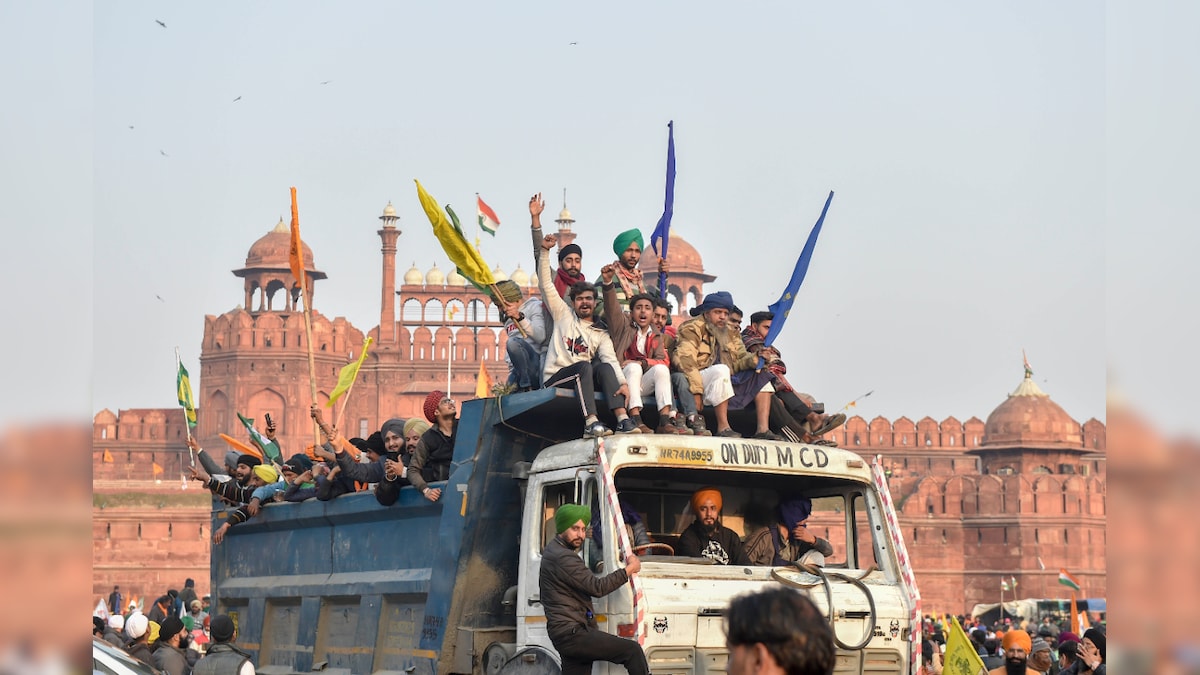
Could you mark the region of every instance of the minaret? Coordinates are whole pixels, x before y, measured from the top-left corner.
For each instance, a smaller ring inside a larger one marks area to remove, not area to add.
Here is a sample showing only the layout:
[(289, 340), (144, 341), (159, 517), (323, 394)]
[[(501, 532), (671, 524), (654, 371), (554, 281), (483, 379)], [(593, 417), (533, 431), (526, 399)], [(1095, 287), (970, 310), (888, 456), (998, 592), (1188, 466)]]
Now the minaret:
[(379, 218), (384, 225), (378, 232), (382, 242), (381, 252), (383, 256), (382, 275), (381, 315), (379, 329), (379, 343), (384, 344), (391, 344), (396, 341), (395, 298), (395, 261), (397, 249), (396, 243), (402, 231), (395, 227), (398, 217), (390, 200)]
[(566, 187), (563, 190), (563, 200), (564, 206), (558, 217), (555, 221), (558, 225), (558, 250), (574, 242), (576, 235), (572, 230), (572, 226), (575, 221), (567, 208), (566, 201)]

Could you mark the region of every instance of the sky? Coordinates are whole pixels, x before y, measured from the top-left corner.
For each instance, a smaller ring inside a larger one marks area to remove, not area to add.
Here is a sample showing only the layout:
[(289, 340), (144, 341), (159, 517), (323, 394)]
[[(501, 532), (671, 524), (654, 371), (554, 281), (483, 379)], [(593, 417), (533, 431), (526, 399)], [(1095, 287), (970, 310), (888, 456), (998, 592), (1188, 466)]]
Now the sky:
[[(390, 200), (400, 217), (397, 269), (448, 267), (416, 199), (413, 179), (464, 214), (478, 191), (498, 213), (502, 228), (481, 246), (485, 259), (507, 271), (530, 268), (527, 201), (540, 190), (556, 214), (565, 188), (589, 277), (608, 261), (615, 233), (637, 226), (648, 236), (662, 212), (667, 122), (674, 119), (678, 169), (673, 230), (700, 250), (705, 267), (748, 313), (777, 300), (828, 191), (836, 193), (798, 301), (778, 341), (792, 381), (835, 409), (871, 390), (855, 410), (866, 417), (985, 417), (1021, 382), (1023, 349), (1041, 387), (1077, 421), (1104, 418), (1108, 395), (1133, 399), (1168, 430), (1195, 431), (1190, 402), (1176, 388), (1199, 373), (1190, 345), (1199, 320), (1178, 308), (1195, 305), (1196, 198), (1188, 178), (1198, 142), (1196, 77), (1197, 46), (1184, 32), (1200, 9), (1181, 19), (1152, 4), (1131, 8), (1092, 2), (922, 3), (405, 3), (365, 2), (216, 2), (5, 5), (8, 26), (46, 27), (14, 31), (0, 47), (16, 91), (39, 105), (1, 106), (5, 148), (0, 171), (14, 198), (0, 208), (10, 240), (4, 302), (15, 316), (53, 317), (63, 328), (8, 332), (9, 371), (30, 390), (5, 402), (0, 420), (53, 415), (55, 411), (174, 406), (175, 348), (196, 374), (205, 315), (223, 314), (243, 302), (242, 280), (233, 276), (250, 246), (288, 212), (288, 187), (297, 186), (303, 236), (328, 279), (316, 286), (315, 309), (368, 330), (379, 321), (379, 214)], [(59, 354), (49, 367), (36, 356)]]

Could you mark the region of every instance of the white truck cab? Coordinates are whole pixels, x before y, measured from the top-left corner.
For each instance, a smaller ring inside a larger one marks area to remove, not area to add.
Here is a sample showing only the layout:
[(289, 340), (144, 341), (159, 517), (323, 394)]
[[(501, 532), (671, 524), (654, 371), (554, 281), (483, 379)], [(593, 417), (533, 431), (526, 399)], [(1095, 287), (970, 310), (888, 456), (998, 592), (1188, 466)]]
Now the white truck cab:
[[(601, 575), (622, 565), (615, 515), (604, 497), (609, 486), (596, 453), (604, 451), (619, 500), (636, 512), (653, 544), (641, 551), (642, 607), (636, 607), (631, 583), (593, 603), (601, 630), (642, 641), (652, 673), (709, 674), (724, 671), (728, 656), (723, 627), (723, 610), (734, 596), (779, 583), (807, 594), (831, 621), (837, 645), (835, 673), (909, 673), (920, 646), (912, 632), (919, 629), (919, 598), (882, 478), (857, 454), (838, 448), (770, 441), (645, 434), (571, 441), (544, 448), (528, 467), (516, 605), (516, 642), (500, 673), (554, 672), (559, 660), (546, 633), (546, 618), (538, 595), (541, 552), (555, 534), (553, 512), (564, 503), (580, 503), (593, 508), (591, 532), (580, 553), (589, 568)], [(813, 500), (808, 530), (832, 543), (833, 553), (820, 569), (715, 564), (709, 559), (675, 555), (679, 537), (693, 519), (689, 501), (696, 489), (715, 486), (723, 494), (722, 525), (747, 536), (746, 512), (772, 512), (781, 499), (799, 495)], [(597, 662), (597, 673), (624, 674), (624, 667)]]

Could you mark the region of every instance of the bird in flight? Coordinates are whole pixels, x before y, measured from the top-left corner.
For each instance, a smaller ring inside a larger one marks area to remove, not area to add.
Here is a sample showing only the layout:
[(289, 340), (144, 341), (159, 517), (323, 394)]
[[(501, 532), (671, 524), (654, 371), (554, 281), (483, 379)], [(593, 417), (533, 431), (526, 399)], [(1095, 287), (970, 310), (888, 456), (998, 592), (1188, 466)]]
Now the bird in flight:
[(160, 154), (165, 157), (169, 157), (169, 155), (164, 151), (160, 149)]
[(134, 125), (130, 125), (127, 127), (131, 130), (133, 130), (135, 128)]
[(156, 19), (155, 22), (163, 28), (166, 28), (167, 26), (163, 21), (159, 20)]
[(243, 98), (240, 95), (234, 99), (233, 98), (233, 102), (236, 102), (241, 100)]
[(323, 81), (319, 83), (322, 85), (326, 85), (332, 82), (332, 80), (326, 80), (328, 81)]
[(579, 42), (570, 42), (569, 45), (577, 45), (578, 43)]
[(161, 296), (156, 294), (155, 298), (156, 297), (160, 302), (165, 302), (165, 301)]

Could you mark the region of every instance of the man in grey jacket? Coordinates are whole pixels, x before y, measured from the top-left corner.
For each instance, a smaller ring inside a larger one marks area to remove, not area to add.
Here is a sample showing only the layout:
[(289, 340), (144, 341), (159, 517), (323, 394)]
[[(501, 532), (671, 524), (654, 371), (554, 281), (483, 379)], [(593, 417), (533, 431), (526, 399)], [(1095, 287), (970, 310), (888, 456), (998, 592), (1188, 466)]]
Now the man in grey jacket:
[(562, 675), (586, 675), (592, 672), (592, 662), (602, 660), (623, 665), (631, 675), (648, 675), (649, 671), (645, 654), (637, 642), (600, 631), (595, 617), (591, 598), (604, 596), (623, 586), (640, 568), (640, 559), (631, 555), (625, 560), (625, 567), (602, 577), (595, 576), (577, 554), (586, 537), (592, 511), (584, 505), (567, 504), (558, 508), (555, 514), (556, 536), (543, 550), (539, 581), (541, 603), (545, 610), (548, 634), (562, 661)]
[(187, 632), (180, 618), (172, 616), (164, 620), (160, 627), (160, 632), (156, 647), (152, 653), (153, 666), (168, 675), (188, 675), (191, 671), (185, 655), (183, 651), (186, 647)]

